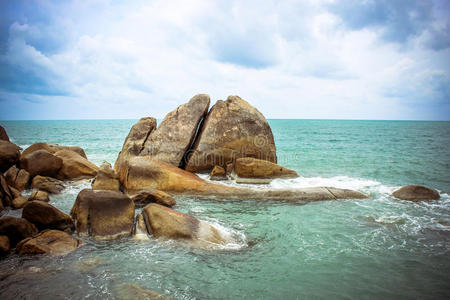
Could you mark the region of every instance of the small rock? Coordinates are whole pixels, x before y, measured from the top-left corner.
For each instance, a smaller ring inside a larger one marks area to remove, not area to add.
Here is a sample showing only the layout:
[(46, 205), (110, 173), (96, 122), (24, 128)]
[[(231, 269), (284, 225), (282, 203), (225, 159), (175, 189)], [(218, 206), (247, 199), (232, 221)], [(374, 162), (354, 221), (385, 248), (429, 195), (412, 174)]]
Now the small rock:
[(414, 201), (414, 202), (426, 200), (436, 200), (440, 199), (440, 197), (439, 193), (435, 190), (424, 186), (414, 185), (408, 185), (410, 186), (405, 186), (393, 192), (393, 196), (399, 199), (404, 200)]
[(235, 174), (241, 178), (260, 178), (264, 179), (283, 178), (294, 178), (299, 176), (296, 171), (288, 169), (274, 163), (265, 160), (261, 160), (249, 157), (244, 158), (238, 158), (235, 163), (234, 170)]
[(109, 163), (105, 162), (100, 166), (100, 167), (92, 185), (92, 189), (97, 190), (110, 190), (119, 191), (120, 189), (120, 184), (118, 179), (114, 171)]
[(19, 255), (32, 254), (49, 254), (57, 256), (62, 256), (74, 251), (83, 244), (82, 241), (72, 236), (65, 232), (57, 230), (46, 230), (31, 238), (28, 238), (24, 240), (17, 244), (16, 251)]
[(53, 206), (45, 202), (41, 201), (32, 201), (27, 203), (23, 210), (21, 217), (36, 225), (39, 230), (50, 229), (54, 229), (71, 232), (74, 228), (74, 223), (70, 216), (62, 212)]
[(44, 191), (36, 190), (32, 192), (32, 193), (28, 199), (28, 201), (38, 201), (49, 202), (50, 200), (48, 193)]
[(26, 220), (22, 218), (18, 218), (7, 216), (0, 219), (0, 235), (7, 235), (10, 241), (11, 247), (15, 247), (17, 243), (24, 239), (32, 236), (38, 233), (37, 228), (33, 224)]
[(54, 178), (37, 175), (33, 178), (31, 186), (32, 188), (48, 192), (48, 193), (57, 194), (61, 193), (65, 188), (64, 182)]
[(28, 202), (29, 201), (25, 198), (26, 197), (20, 196), (16, 198), (12, 201), (12, 206), (13, 208), (18, 209), (23, 208)]
[(116, 295), (118, 299), (128, 300), (129, 299), (136, 299), (157, 300), (162, 300), (167, 299), (165, 296), (161, 295), (154, 291), (146, 289), (141, 288), (140, 286), (134, 283), (122, 283), (116, 287)]
[(7, 255), (5, 254), (9, 253), (10, 247), (10, 242), (8, 236), (4, 235), (0, 235), (0, 256)]
[(168, 207), (172, 207), (176, 205), (176, 202), (174, 198), (170, 195), (164, 192), (154, 189), (147, 189), (142, 191), (141, 191), (132, 197), (131, 198), (134, 202), (136, 207), (143, 207), (150, 203), (157, 203)]
[(229, 178), (227, 178), (225, 169), (223, 167), (216, 165), (211, 172), (209, 176), (210, 180), (226, 180)]
[(8, 169), (8, 170), (5, 174), (5, 178), (8, 184), (13, 187), (20, 191), (23, 191), (27, 186), (30, 179), (30, 175), (27, 171), (23, 169), (18, 169), (15, 165)]

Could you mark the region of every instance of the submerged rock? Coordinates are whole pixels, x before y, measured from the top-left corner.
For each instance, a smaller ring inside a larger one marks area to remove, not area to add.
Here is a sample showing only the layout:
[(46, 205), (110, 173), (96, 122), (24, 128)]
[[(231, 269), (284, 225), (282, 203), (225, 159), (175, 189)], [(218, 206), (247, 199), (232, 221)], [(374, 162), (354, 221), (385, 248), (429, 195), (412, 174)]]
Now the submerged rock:
[(23, 191), (27, 186), (30, 179), (30, 175), (26, 170), (17, 168), (14, 164), (14, 166), (10, 167), (6, 173), (5, 174), (5, 178), (8, 184), (9, 185), (15, 188), (20, 191)]
[(174, 198), (170, 195), (164, 192), (154, 189), (148, 189), (141, 191), (136, 194), (133, 196), (131, 198), (137, 207), (143, 207), (150, 203), (155, 203), (163, 205), (168, 207), (172, 207), (176, 205), (176, 202)]
[(209, 179), (212, 180), (226, 180), (228, 179), (227, 174), (224, 168), (216, 165), (211, 172), (209, 176)]
[(49, 202), (50, 200), (49, 195), (47, 192), (39, 190), (34, 190), (31, 194), (29, 198), (28, 197), (28, 201), (38, 201)]
[(33, 178), (31, 186), (32, 188), (48, 192), (48, 193), (57, 194), (61, 193), (65, 188), (64, 182), (54, 178), (37, 175)]
[(240, 178), (253, 179), (263, 179), (286, 178), (293, 178), (298, 177), (297, 172), (293, 170), (285, 168), (281, 166), (271, 162), (248, 157), (244, 158), (238, 158), (235, 163), (234, 170), (234, 174), (236, 174), (238, 179), (236, 181)]
[(24, 208), (22, 213), (22, 217), (35, 225), (39, 230), (50, 229), (54, 229), (71, 232), (74, 228), (74, 224), (70, 216), (62, 212), (53, 206), (47, 203), (40, 201), (30, 201)]
[(142, 150), (143, 150), (145, 142), (146, 142), (150, 135), (156, 128), (156, 118), (146, 117), (140, 119), (131, 129), (128, 135), (125, 140), (121, 151), (119, 154), (114, 166), (114, 171), (119, 174), (121, 167), (121, 165), (132, 157), (139, 155)]
[(2, 140), (0, 140), (0, 173), (3, 173), (18, 162), (20, 158), (20, 148), (16, 145), (8, 141)]
[(19, 243), (16, 248), (16, 252), (20, 255), (31, 254), (49, 254), (57, 256), (62, 256), (74, 251), (83, 244), (82, 241), (72, 236), (65, 232), (57, 230), (46, 230), (31, 238), (26, 239)]
[(58, 178), (62, 180), (71, 180), (85, 178), (91, 178), (96, 176), (98, 169), (98, 167), (94, 164), (74, 151), (66, 150), (60, 150), (55, 153), (55, 156), (59, 157), (62, 161), (62, 166), (58, 173)]
[(210, 97), (205, 94), (200, 94), (195, 96), (187, 103), (180, 106), (172, 112), (168, 113), (156, 130), (151, 133), (149, 139), (144, 143), (144, 148), (139, 155), (148, 155), (177, 167), (179, 167), (186, 152), (194, 141), (197, 132), (198, 126), (201, 121), (207, 114), (210, 102)]
[(25, 219), (7, 216), (0, 219), (0, 235), (4, 235), (8, 237), (10, 241), (11, 247), (15, 247), (17, 243), (26, 238), (34, 235), (38, 233), (37, 227)]
[(397, 198), (403, 200), (415, 201), (432, 200), (436, 200), (440, 199), (440, 197), (439, 193), (435, 190), (434, 189), (423, 186), (415, 185), (408, 185), (410, 186), (405, 186), (395, 191), (394, 191), (392, 195)]
[(110, 190), (119, 191), (120, 189), (120, 184), (118, 179), (114, 171), (109, 163), (105, 162), (100, 166), (100, 167), (94, 180), (92, 185), (92, 189), (97, 190)]
[(185, 214), (158, 204), (149, 204), (142, 210), (147, 230), (150, 234), (156, 238), (164, 237), (163, 238), (175, 239), (192, 240), (212, 243), (217, 244), (224, 244), (225, 240), (217, 229), (211, 225), (194, 217)]
[(73, 267), (77, 270), (83, 272), (89, 272), (93, 270), (95, 268), (103, 264), (105, 262), (99, 257), (92, 257), (90, 258), (85, 258), (81, 259), (73, 264)]
[(130, 235), (132, 230), (134, 218), (134, 203), (130, 198), (120, 192), (103, 190), (99, 191), (88, 189), (84, 189), (78, 195), (70, 214), (75, 221), (75, 224), (78, 235), (83, 236), (91, 236), (97, 239), (113, 239)]
[(39, 175), (43, 176), (56, 177), (63, 164), (62, 159), (56, 156), (45, 150), (38, 150), (26, 155), (22, 155), (20, 159), (20, 167), (28, 171), (31, 178)]
[(77, 153), (81, 156), (85, 158), (87, 158), (85, 152), (81, 147), (77, 146), (64, 146), (56, 144), (50, 143), (35, 143), (23, 151), (22, 156), (25, 156), (39, 150), (45, 150), (52, 154), (53, 154), (61, 150), (68, 150), (73, 151)]
[(209, 172), (216, 165), (226, 168), (227, 164), (232, 163), (238, 158), (243, 157), (252, 157), (277, 163), (276, 150), (273, 135), (270, 127), (264, 116), (255, 108), (244, 100), (237, 96), (229, 96), (226, 101), (219, 100), (211, 109), (204, 121), (202, 125), (187, 162), (186, 170), (194, 172)]
[(141, 288), (140, 286), (134, 283), (122, 283), (116, 287), (116, 297), (121, 300), (135, 299), (148, 300), (163, 300), (168, 299), (163, 295), (151, 290)]

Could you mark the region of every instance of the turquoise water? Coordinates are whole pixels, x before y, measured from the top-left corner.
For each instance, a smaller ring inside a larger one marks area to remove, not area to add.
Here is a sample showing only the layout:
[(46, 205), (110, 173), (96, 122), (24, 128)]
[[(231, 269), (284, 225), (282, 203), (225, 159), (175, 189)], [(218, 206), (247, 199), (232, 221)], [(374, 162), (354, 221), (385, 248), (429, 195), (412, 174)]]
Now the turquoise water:
[[(159, 240), (138, 241), (127, 238), (109, 242), (96, 242), (85, 238), (86, 245), (64, 258), (40, 257), (19, 257), (13, 254), (2, 260), (0, 276), (0, 299), (44, 299), (55, 298), (78, 299), (117, 298), (120, 284), (131, 282), (177, 299), (241, 299), (245, 298), (268, 299), (380, 299), (444, 299), (450, 296), (449, 272), (450, 268), (450, 196), (450, 122), (295, 120), (270, 120), (276, 143), (279, 163), (297, 171), (302, 176), (296, 179), (272, 181), (270, 188), (279, 188), (328, 185), (359, 190), (370, 195), (370, 199), (331, 201), (302, 204), (277, 202), (200, 200), (193, 197), (177, 197), (177, 209), (214, 224), (230, 236), (230, 241), (223, 249), (209, 250), (196, 249), (182, 243)], [(83, 146), (90, 160), (98, 164), (105, 160), (113, 163), (134, 120), (86, 121), (0, 121), (14, 142), (24, 148), (33, 143), (43, 141)], [(394, 199), (389, 194), (398, 187), (407, 184), (423, 184), (439, 189), (442, 200), (425, 203), (413, 203)], [(71, 184), (63, 194), (52, 197), (51, 203), (68, 213), (78, 192), (91, 184), (85, 181)], [(80, 267), (80, 263), (89, 258), (95, 259), (90, 267)], [(30, 272), (30, 266), (42, 268), (37, 272)], [(21, 212), (10, 211), (11, 216)]]

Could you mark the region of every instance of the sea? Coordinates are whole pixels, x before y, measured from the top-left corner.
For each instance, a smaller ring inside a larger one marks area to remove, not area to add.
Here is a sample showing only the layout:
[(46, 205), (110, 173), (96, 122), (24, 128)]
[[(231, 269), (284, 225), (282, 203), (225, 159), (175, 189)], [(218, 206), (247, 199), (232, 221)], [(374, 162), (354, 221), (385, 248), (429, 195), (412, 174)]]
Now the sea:
[[(179, 242), (153, 238), (147, 241), (124, 238), (112, 241), (100, 241), (84, 238), (85, 245), (65, 257), (8, 255), (0, 260), (0, 299), (134, 299), (133, 288), (149, 289), (173, 299), (450, 299), (450, 122), (327, 120), (274, 120), (269, 120), (274, 135), (279, 164), (297, 171), (300, 177), (293, 179), (274, 180), (269, 185), (256, 185), (257, 189), (329, 186), (358, 190), (369, 195), (369, 199), (324, 201), (303, 203), (277, 201), (198, 199), (194, 197), (178, 196), (176, 209), (215, 225), (227, 238), (226, 245), (212, 249), (203, 249)], [(83, 147), (89, 159), (99, 166), (104, 160), (113, 164), (131, 127), (138, 120), (77, 120), (73, 121), (1, 121), (12, 141), (24, 149), (35, 142), (49, 142)], [(395, 199), (390, 193), (402, 186), (412, 184), (425, 185), (439, 190), (441, 200), (427, 202), (412, 202)], [(51, 204), (69, 214), (78, 193), (92, 184), (89, 180), (70, 182), (62, 194), (51, 196)], [(9, 215), (20, 216), (21, 210), (4, 212)], [(237, 185), (230, 181), (222, 184)]]

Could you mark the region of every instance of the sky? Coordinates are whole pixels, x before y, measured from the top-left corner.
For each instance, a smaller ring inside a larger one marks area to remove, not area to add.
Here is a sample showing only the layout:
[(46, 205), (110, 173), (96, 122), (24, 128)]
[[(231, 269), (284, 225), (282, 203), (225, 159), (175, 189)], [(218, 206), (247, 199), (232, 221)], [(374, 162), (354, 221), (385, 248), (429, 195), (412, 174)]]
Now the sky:
[(237, 1), (189, 0), (120, 1), (116, 0), (38, 1), (0, 0), (0, 120), (55, 119), (135, 119), (146, 116), (160, 118), (198, 93), (209, 93), (212, 103), (231, 95), (238, 95), (260, 110), (268, 118), (420, 120), (450, 120), (450, 1), (396, 0)]

